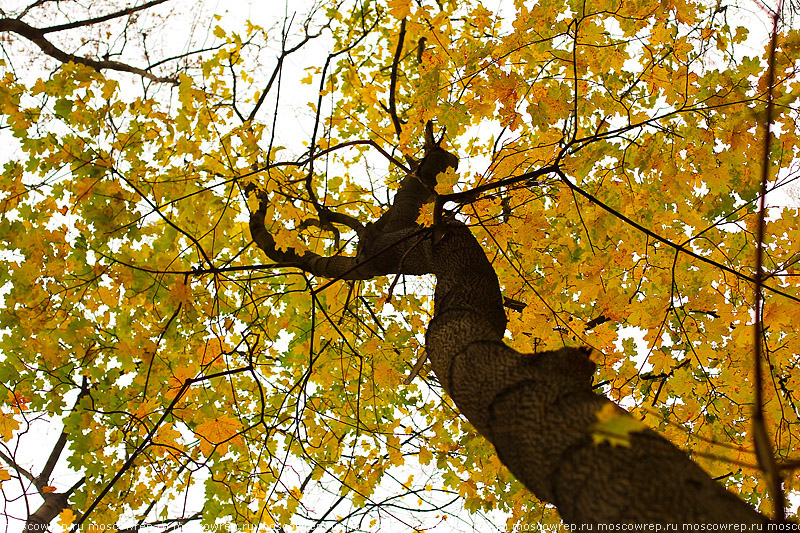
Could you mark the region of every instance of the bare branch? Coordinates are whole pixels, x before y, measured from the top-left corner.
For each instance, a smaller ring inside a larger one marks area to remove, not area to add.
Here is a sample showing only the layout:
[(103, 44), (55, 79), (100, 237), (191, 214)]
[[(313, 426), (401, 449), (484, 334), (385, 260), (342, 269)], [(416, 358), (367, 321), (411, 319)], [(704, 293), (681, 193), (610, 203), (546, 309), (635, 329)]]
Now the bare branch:
[(304, 38), (297, 44), (289, 49), (285, 48), (286, 35), (286, 31), (284, 31), (282, 50), (275, 67), (265, 87), (262, 91), (256, 104), (251, 111), (246, 120), (252, 121), (260, 108), (263, 104), (267, 96), (281, 71), (284, 62), (287, 57), (300, 49), (311, 40), (321, 35), (322, 31), (330, 26), (326, 24), (315, 34), (308, 33), (307, 26)]
[(42, 34), (62, 31), (82, 27), (88, 26), (129, 15), (139, 11), (145, 10), (156, 5), (166, 2), (167, 0), (152, 0), (141, 5), (127, 8), (122, 10), (98, 17), (83, 20), (49, 27), (41, 29)]
[(39, 47), (44, 53), (63, 63), (71, 62), (88, 66), (98, 71), (111, 70), (136, 74), (152, 81), (176, 85), (180, 82), (176, 78), (168, 77), (160, 77), (146, 70), (117, 61), (105, 60), (100, 61), (68, 53), (58, 48), (45, 38), (45, 31), (31, 26), (17, 19), (2, 18), (0, 22), (0, 32), (13, 32), (23, 37)]

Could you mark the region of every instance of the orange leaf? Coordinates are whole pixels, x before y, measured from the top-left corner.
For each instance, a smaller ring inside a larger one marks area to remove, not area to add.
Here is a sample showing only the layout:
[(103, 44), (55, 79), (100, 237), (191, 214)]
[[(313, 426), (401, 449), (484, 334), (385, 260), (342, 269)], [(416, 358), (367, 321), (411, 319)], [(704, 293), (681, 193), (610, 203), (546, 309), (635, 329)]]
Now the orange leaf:
[(238, 420), (227, 415), (226, 414), (201, 424), (196, 428), (195, 433), (213, 443), (220, 443), (234, 436), (241, 428), (241, 424)]

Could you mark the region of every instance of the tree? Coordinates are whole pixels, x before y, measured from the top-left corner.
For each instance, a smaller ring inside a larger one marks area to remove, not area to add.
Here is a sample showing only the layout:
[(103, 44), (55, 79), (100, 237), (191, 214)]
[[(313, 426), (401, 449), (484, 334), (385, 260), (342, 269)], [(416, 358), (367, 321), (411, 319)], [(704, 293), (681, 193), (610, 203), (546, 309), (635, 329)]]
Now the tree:
[[(800, 317), (796, 209), (773, 207), (760, 238), (761, 168), (767, 169), (770, 198), (795, 179), (798, 30), (777, 26), (774, 54), (749, 55), (748, 29), (736, 25), (736, 6), (701, 2), (517, 2), (504, 19), (474, 1), (327, 3), (267, 30), (250, 21), (237, 31), (218, 15), (209, 19), (212, 34), (156, 59), (172, 34), (169, 2), (155, 1), (89, 13), (79, 4), (39, 2), (0, 15), (5, 57), (0, 92), (3, 133), (14, 154), (3, 167), (1, 383), (3, 487), (9, 524), (115, 525), (124, 528), (231, 522), (243, 527), (296, 524), (371, 531), (391, 523), (421, 529), (471, 513), (506, 512), (509, 527), (534, 521), (580, 523), (645, 521), (762, 523), (782, 519), (784, 494), (796, 490), (798, 339), (791, 329)], [(60, 434), (41, 457), (24, 456), (44, 426)], [(323, 59), (304, 51), (323, 45)], [(753, 267), (762, 242), (763, 268)], [(293, 65), (306, 57), (305, 74)]]

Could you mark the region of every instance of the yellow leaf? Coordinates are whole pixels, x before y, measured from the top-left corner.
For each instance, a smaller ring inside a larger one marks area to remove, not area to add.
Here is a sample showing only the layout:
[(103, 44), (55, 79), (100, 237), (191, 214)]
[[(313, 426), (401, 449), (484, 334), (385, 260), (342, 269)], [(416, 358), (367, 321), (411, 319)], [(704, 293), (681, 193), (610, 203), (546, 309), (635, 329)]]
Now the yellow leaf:
[(119, 84), (114, 80), (108, 80), (104, 83), (101, 94), (103, 99), (108, 100), (112, 97), (116, 90)]
[(164, 424), (158, 431), (156, 444), (165, 445), (174, 448), (183, 449), (183, 445), (180, 443), (181, 435), (179, 431), (175, 430), (173, 424)]
[(209, 457), (216, 451), (223, 455), (228, 452), (229, 438), (234, 442), (241, 443), (241, 437), (235, 436), (235, 433), (230, 433), (230, 428), (225, 421), (218, 421), (218, 419), (199, 425), (195, 432), (202, 437), (199, 444), (199, 449), (204, 456)]
[(455, 170), (451, 167), (446, 170), (446, 171), (439, 173), (436, 179), (436, 192), (440, 194), (448, 194), (453, 192), (453, 187), (459, 182), (459, 176)]
[(145, 401), (140, 403), (133, 409), (131, 413), (135, 418), (139, 419), (143, 419), (155, 411), (160, 404), (158, 398), (149, 398)]
[(391, 387), (399, 385), (400, 381), (400, 375), (391, 365), (388, 361), (382, 360), (377, 360), (374, 365), (374, 378), (377, 384), (384, 386)]
[(472, 497), (476, 496), (477, 492), (477, 486), (476, 482), (471, 479), (461, 482), (458, 486), (458, 493), (463, 497)]
[(185, 384), (186, 380), (196, 377), (196, 371), (186, 365), (180, 365), (173, 369), (172, 375), (169, 378), (167, 384), (169, 390), (178, 390)]
[(420, 213), (416, 221), (417, 224), (424, 227), (431, 227), (433, 224), (433, 217), (434, 203), (427, 203), (422, 206)]
[(312, 82), (312, 73), (308, 73), (305, 77), (301, 79), (301, 83), (306, 84), (311, 84)]
[(67, 529), (71, 527), (72, 523), (74, 522), (75, 516), (71, 509), (63, 509), (59, 515), (59, 522), (63, 529)]
[(630, 433), (644, 431), (647, 427), (643, 423), (635, 419), (628, 413), (624, 411), (613, 403), (606, 403), (600, 410), (595, 413), (598, 422), (591, 426), (592, 436), (595, 443), (609, 442), (613, 446), (621, 446), (630, 447)]
[(0, 414), (0, 435), (3, 440), (7, 442), (11, 440), (13, 432), (19, 428), (19, 424), (12, 416), (2, 413), (4, 414)]
[(388, 7), (390, 12), (395, 18), (402, 19), (406, 17), (410, 14), (410, 10), (411, 0), (389, 0)]
[(4, 468), (0, 468), (0, 482), (5, 481), (11, 479), (11, 477), (8, 471)]

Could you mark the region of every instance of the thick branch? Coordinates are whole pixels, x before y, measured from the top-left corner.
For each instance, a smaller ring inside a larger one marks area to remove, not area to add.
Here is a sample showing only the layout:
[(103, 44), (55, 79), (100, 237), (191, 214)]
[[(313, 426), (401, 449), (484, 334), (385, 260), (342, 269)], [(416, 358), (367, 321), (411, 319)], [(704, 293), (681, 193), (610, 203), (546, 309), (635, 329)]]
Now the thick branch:
[(25, 531), (42, 531), (46, 530), (49, 523), (57, 517), (62, 511), (69, 506), (68, 500), (72, 493), (80, 487), (84, 483), (86, 478), (82, 477), (78, 482), (65, 492), (61, 493), (43, 493), (42, 496), (44, 500), (43, 504), (34, 512), (28, 517), (25, 527)]
[[(433, 369), (446, 391), (475, 428), (494, 444), (502, 463), (539, 498), (555, 505), (565, 522), (574, 524), (650, 522), (669, 523), (763, 523), (767, 520), (710, 478), (681, 451), (651, 430), (631, 434), (630, 447), (595, 444), (592, 434), (599, 410), (613, 402), (591, 391), (595, 366), (588, 357), (588, 349), (570, 348), (536, 354), (522, 354), (502, 343), (505, 321), (497, 279), (479, 244), (466, 228), (450, 229), (434, 248), (432, 269), (437, 277), (435, 313), (426, 336), (426, 349)], [(612, 407), (621, 416), (630, 416), (619, 407)]]
[(89, 66), (98, 71), (105, 70), (112, 70), (136, 74), (153, 81), (177, 85), (179, 81), (175, 78), (157, 76), (148, 71), (116, 61), (106, 60), (100, 61), (68, 53), (58, 48), (45, 38), (46, 31), (55, 31), (50, 29), (44, 30), (33, 27), (17, 19), (3, 18), (0, 21), (0, 32), (13, 32), (27, 39), (36, 45), (46, 54), (63, 63), (72, 62)]
[(307, 251), (300, 253), (291, 247), (285, 249), (279, 248), (274, 238), (264, 223), (269, 201), (265, 193), (259, 193), (259, 208), (250, 215), (250, 228), (253, 241), (271, 259), (282, 266), (292, 266), (317, 276), (335, 279), (370, 279), (374, 277), (396, 273), (399, 263), (403, 261), (402, 274), (424, 274), (415, 266), (419, 263), (426, 264), (428, 259), (420, 257), (430, 252), (417, 246), (424, 232), (415, 227), (402, 228), (390, 234), (379, 232), (369, 225), (362, 232), (358, 252), (355, 257), (336, 256), (328, 257)]
[(44, 503), (33, 513), (29, 517), (25, 526), (25, 531), (41, 531), (46, 530), (48, 524), (60, 514), (60, 512), (68, 506), (68, 495), (65, 493), (48, 493), (43, 495), (44, 499)]
[(772, 443), (769, 437), (764, 414), (764, 401), (763, 396), (764, 380), (762, 364), (762, 358), (771, 366), (767, 349), (762, 349), (763, 324), (762, 309), (763, 264), (764, 242), (766, 230), (766, 199), (771, 163), (771, 129), (774, 111), (774, 94), (776, 55), (781, 6), (781, 1), (773, 17), (773, 25), (770, 43), (767, 76), (767, 99), (762, 167), (756, 246), (754, 301), (754, 348), (753, 352), (754, 376), (753, 388), (755, 399), (752, 418), (753, 440), (759, 465), (767, 480), (774, 509), (775, 519), (779, 522), (785, 522), (785, 499), (782, 486), (783, 480), (777, 467)]

